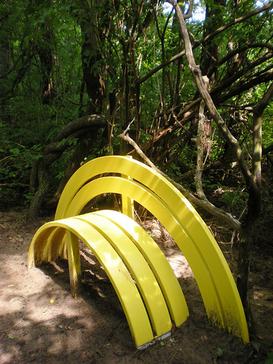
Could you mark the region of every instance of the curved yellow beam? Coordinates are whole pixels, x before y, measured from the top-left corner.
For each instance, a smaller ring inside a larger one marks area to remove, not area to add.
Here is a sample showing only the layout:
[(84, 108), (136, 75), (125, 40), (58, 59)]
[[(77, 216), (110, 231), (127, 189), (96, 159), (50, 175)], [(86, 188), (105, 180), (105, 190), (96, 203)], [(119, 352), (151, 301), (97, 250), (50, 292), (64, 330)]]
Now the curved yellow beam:
[(165, 256), (153, 239), (146, 232), (141, 226), (127, 216), (116, 211), (110, 210), (101, 210), (91, 214), (98, 215), (113, 223), (126, 234), (141, 252), (151, 268), (164, 295), (166, 301), (173, 321), (177, 327), (181, 326), (185, 321), (189, 314), (186, 302), (180, 285), (174, 274), (174, 273)]
[[(49, 261), (48, 256), (48, 254), (45, 258), (44, 248), (48, 253), (48, 249), (46, 244), (48, 236), (53, 233), (56, 229), (54, 226), (50, 226), (47, 230), (42, 229), (38, 229), (33, 238), (30, 244), (28, 251), (28, 266), (31, 267), (35, 264), (37, 265), (44, 261)], [(56, 245), (57, 249), (60, 243), (59, 241)], [(33, 243), (34, 239), (35, 237), (35, 244)]]
[[(137, 347), (140, 347), (152, 341), (154, 338), (149, 318), (138, 289), (132, 277), (127, 268), (118, 254), (103, 234), (102, 234), (88, 222), (78, 218), (75, 217), (51, 222), (44, 225), (38, 230), (34, 236), (29, 249), (29, 264), (32, 265), (35, 263), (35, 253), (39, 258), (39, 253), (43, 248), (42, 244), (46, 244), (46, 239), (52, 234), (52, 230), (59, 228), (64, 229), (71, 233), (82, 241), (94, 254), (104, 269), (110, 280), (118, 296), (126, 316), (130, 330)], [(168, 326), (167, 332), (171, 328)]]
[(225, 325), (225, 314), (223, 306), (227, 309), (230, 303), (229, 311), (234, 313), (234, 299), (232, 289), (230, 289), (225, 302), (220, 300), (221, 290), (226, 286), (230, 288), (226, 281), (226, 277), (220, 270), (218, 278), (219, 284), (218, 291), (214, 284), (214, 280), (211, 277), (210, 272), (201, 255), (196, 251), (195, 246), (190, 238), (185, 232), (179, 223), (168, 210), (168, 206), (151, 191), (134, 181), (130, 181), (119, 177), (103, 177), (91, 181), (87, 184), (76, 194), (67, 211), (68, 215), (77, 215), (83, 208), (87, 202), (87, 196), (91, 199), (103, 193), (123, 193), (125, 190), (128, 195), (134, 196), (134, 200), (141, 204), (146, 208), (166, 227), (185, 255), (193, 271), (200, 289), (207, 312), (208, 316), (213, 319), (218, 319), (222, 325)]
[(156, 336), (161, 336), (170, 331), (172, 326), (167, 306), (163, 295), (159, 285), (150, 267), (145, 259), (135, 245), (126, 234), (111, 221), (100, 216), (92, 213), (78, 216), (75, 219), (86, 222), (92, 225), (100, 234), (106, 238), (121, 258), (139, 289), (149, 315), (154, 332)]
[[(153, 214), (167, 229), (185, 255), (193, 271), (199, 287), (209, 318), (217, 318), (220, 323), (224, 325), (224, 314), (218, 294), (208, 268), (201, 256), (196, 250), (193, 242), (185, 232), (181, 225), (170, 212), (167, 205), (152, 192), (136, 182), (118, 177), (107, 177), (95, 179), (83, 186), (81, 190), (75, 195), (67, 210), (68, 216), (78, 215), (88, 201), (101, 194), (106, 193), (117, 193), (121, 194), (125, 192), (130, 196), (134, 196), (134, 200), (141, 204)], [(220, 286), (227, 285), (223, 281)], [(221, 276), (222, 280), (226, 277)]]
[[(125, 196), (132, 197), (151, 212), (158, 218), (173, 237), (185, 255), (194, 273), (204, 302), (208, 317), (235, 334), (242, 337), (244, 341), (248, 342), (248, 331), (244, 313), (236, 286), (228, 266), (215, 240), (204, 222), (186, 198), (169, 182), (161, 175), (150, 168), (139, 162), (125, 157), (117, 156), (108, 156), (99, 158), (89, 162), (81, 167), (71, 178), (63, 191), (56, 213), (56, 218), (64, 217), (79, 213), (86, 203), (96, 196), (103, 193), (119, 193)], [(96, 178), (103, 173), (117, 173), (123, 176), (130, 176), (132, 180), (124, 178), (112, 177)], [(80, 198), (81, 204), (76, 206)], [(91, 183), (87, 182), (95, 177)], [(103, 188), (99, 185), (103, 183)]]

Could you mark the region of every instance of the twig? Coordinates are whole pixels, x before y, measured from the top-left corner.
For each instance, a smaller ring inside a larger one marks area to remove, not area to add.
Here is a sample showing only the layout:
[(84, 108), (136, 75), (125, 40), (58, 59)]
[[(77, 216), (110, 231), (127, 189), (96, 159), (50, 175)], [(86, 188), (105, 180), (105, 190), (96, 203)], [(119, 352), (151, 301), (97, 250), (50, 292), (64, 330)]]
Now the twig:
[(167, 175), (163, 172), (158, 169), (155, 165), (145, 154), (134, 140), (127, 134), (122, 133), (118, 136), (121, 138), (132, 146), (140, 157), (144, 160), (146, 164), (162, 175), (170, 182), (194, 205), (203, 209), (209, 213), (217, 218), (221, 223), (225, 223), (231, 227), (235, 230), (239, 231), (241, 229), (241, 225), (240, 221), (235, 218), (230, 214), (218, 208), (211, 203), (207, 200), (201, 200), (195, 196), (180, 184), (172, 179)]
[(202, 176), (204, 165), (204, 145), (206, 136), (205, 135), (204, 127), (205, 117), (204, 112), (205, 108), (205, 104), (203, 100), (201, 100), (199, 108), (199, 114), (198, 125), (196, 142), (197, 154), (196, 164), (195, 181), (196, 190), (198, 197), (202, 199), (206, 199), (206, 197), (203, 189), (202, 180)]
[(125, 130), (124, 130), (122, 134), (126, 135), (129, 131), (131, 126), (135, 120), (135, 118), (133, 118), (129, 123)]
[(186, 54), (186, 57), (197, 87), (200, 94), (205, 103), (207, 108), (222, 134), (225, 139), (232, 148), (237, 158), (238, 163), (241, 171), (249, 188), (255, 188), (252, 174), (243, 156), (242, 150), (239, 142), (231, 132), (226, 123), (218, 111), (211, 96), (209, 92), (206, 84), (202, 76), (200, 68), (196, 63), (189, 35), (184, 18), (179, 5), (172, 0), (169, 0), (170, 3), (175, 6), (177, 16), (180, 27), (181, 34), (184, 41), (184, 45)]
[(137, 153), (145, 162), (148, 165), (154, 169), (158, 172), (161, 173), (160, 171), (153, 163), (144, 153), (135, 141), (126, 133), (125, 132), (127, 129), (121, 134), (120, 135), (121, 139), (122, 139), (128, 143), (134, 148)]

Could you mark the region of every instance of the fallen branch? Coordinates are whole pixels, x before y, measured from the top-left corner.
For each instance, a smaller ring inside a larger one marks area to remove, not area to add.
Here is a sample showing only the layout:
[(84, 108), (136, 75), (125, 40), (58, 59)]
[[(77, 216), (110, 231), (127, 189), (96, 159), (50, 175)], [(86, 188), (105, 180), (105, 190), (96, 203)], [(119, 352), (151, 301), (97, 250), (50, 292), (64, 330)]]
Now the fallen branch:
[(180, 184), (172, 179), (167, 175), (156, 167), (154, 163), (148, 158), (139, 146), (128, 134), (123, 132), (120, 136), (121, 140), (122, 139), (132, 146), (136, 152), (144, 161), (148, 165), (162, 175), (176, 187), (191, 203), (197, 207), (204, 209), (205, 211), (209, 213), (213, 216), (217, 218), (217, 219), (221, 224), (225, 224), (229, 226), (233, 229), (237, 231), (241, 230), (241, 225), (240, 221), (235, 218), (230, 214), (217, 207), (207, 200), (201, 200), (193, 195), (193, 194)]

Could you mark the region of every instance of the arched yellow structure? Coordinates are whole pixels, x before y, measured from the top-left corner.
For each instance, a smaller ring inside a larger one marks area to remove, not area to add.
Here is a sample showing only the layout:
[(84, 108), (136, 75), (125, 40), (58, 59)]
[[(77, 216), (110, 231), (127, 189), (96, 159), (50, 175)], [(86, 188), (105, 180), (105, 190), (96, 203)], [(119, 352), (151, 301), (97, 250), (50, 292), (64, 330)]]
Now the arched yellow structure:
[[(151, 324), (150, 329), (155, 337), (163, 335), (170, 330), (170, 319), (178, 326), (184, 322), (188, 315), (188, 309), (182, 292), (174, 282), (175, 280), (164, 258), (152, 240), (133, 220), (133, 200), (137, 201), (154, 215), (168, 231), (184, 254), (194, 274), (209, 318), (234, 334), (241, 337), (245, 343), (249, 341), (247, 325), (241, 301), (232, 275), (224, 257), (209, 229), (196, 211), (185, 197), (163, 176), (142, 163), (124, 156), (108, 156), (95, 159), (85, 164), (75, 172), (66, 185), (60, 199), (55, 216), (56, 221), (44, 225), (35, 235), (30, 246), (29, 255), (30, 265), (42, 261), (54, 260), (59, 256), (68, 256), (72, 289), (75, 290), (80, 269), (77, 237), (84, 241), (95, 254), (100, 254), (100, 249), (93, 245), (99, 235), (108, 241), (133, 278), (140, 294)], [(122, 195), (122, 209), (124, 214), (112, 211), (101, 211), (84, 215), (79, 215), (86, 204), (94, 198), (105, 193), (116, 193)], [(125, 303), (126, 299), (122, 290), (110, 273), (109, 277), (121, 301), (133, 336), (138, 347), (152, 340), (149, 333), (138, 336), (137, 327)], [(155, 287), (155, 281), (158, 285), (157, 293), (153, 293), (151, 300), (147, 299), (151, 291), (149, 287)], [(107, 262), (98, 256), (99, 262), (108, 270), (112, 258)], [(147, 269), (146, 262), (152, 274), (142, 276), (144, 265)], [(132, 263), (137, 260), (141, 261), (139, 271)], [(162, 312), (162, 323), (157, 322), (157, 313)], [(151, 286), (139, 284), (147, 280)], [(171, 290), (167, 290), (168, 282), (171, 282)], [(167, 308), (161, 312), (164, 301)], [(168, 278), (162, 279), (168, 270)], [(167, 318), (167, 310), (170, 314), (169, 322)], [(160, 254), (160, 261), (154, 258)], [(158, 300), (158, 306), (154, 304)]]

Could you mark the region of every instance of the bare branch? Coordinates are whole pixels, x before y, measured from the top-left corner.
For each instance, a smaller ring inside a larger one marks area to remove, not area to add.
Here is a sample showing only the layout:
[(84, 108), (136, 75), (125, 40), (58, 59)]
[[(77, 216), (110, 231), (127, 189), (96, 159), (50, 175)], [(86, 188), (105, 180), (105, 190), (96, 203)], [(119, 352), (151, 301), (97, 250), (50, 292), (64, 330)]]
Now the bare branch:
[(235, 49), (230, 52), (224, 57), (218, 61), (217, 62), (217, 66), (219, 66), (225, 63), (235, 56), (236, 55), (246, 51), (250, 49), (257, 48), (263, 49), (267, 49), (273, 52), (273, 44), (265, 43), (254, 43), (252, 44), (247, 44), (239, 47)]
[(173, 180), (167, 175), (158, 169), (154, 164), (145, 154), (135, 141), (127, 134), (122, 133), (119, 138), (121, 138), (132, 146), (140, 157), (144, 160), (145, 163), (162, 175), (168, 180), (195, 206), (203, 209), (218, 219), (218, 221), (229, 226), (235, 230), (239, 231), (241, 228), (241, 222), (234, 218), (231, 214), (227, 213), (221, 209), (218, 208), (211, 203), (207, 200), (201, 200), (193, 195), (193, 194), (186, 189), (180, 184)]
[[(188, 60), (189, 67), (193, 75), (198, 89), (213, 119), (222, 133), (225, 139), (231, 146), (234, 151), (242, 173), (248, 186), (253, 185), (253, 178), (251, 173), (244, 159), (243, 160), (242, 150), (238, 141), (230, 131), (227, 125), (219, 113), (214, 103), (205, 83), (201, 73), (200, 67), (196, 64), (189, 35), (187, 29), (185, 21), (182, 13), (180, 8), (176, 3), (175, 7), (180, 27), (181, 34), (183, 38), (187, 60)], [(171, 4), (174, 1), (170, 0)]]
[(193, 5), (193, 0), (190, 0), (189, 3), (189, 7), (187, 11), (184, 15), (184, 19), (188, 19), (192, 17)]
[(272, 100), (273, 94), (273, 82), (271, 82), (271, 83), (267, 90), (260, 101), (259, 102), (255, 107), (253, 111), (254, 114), (259, 114), (263, 113), (264, 109), (267, 107), (268, 103)]
[(216, 89), (212, 92), (213, 96), (216, 95), (215, 100), (217, 103), (222, 102), (229, 99), (234, 96), (241, 94), (244, 91), (246, 91), (262, 83), (265, 83), (269, 81), (273, 80), (273, 69), (267, 71), (263, 73), (259, 73), (256, 77), (253, 78), (244, 82), (238, 83), (226, 94), (224, 95), (220, 95), (218, 100)]
[(253, 168), (254, 180), (258, 187), (262, 186), (261, 185), (261, 172), (262, 150), (262, 115), (266, 107), (270, 101), (273, 97), (273, 81), (265, 93), (260, 101), (255, 107), (253, 111)]
[[(248, 75), (247, 82), (246, 81), (247, 84), (251, 81), (255, 79), (258, 75), (253, 73), (253, 71), (256, 67), (269, 60), (273, 57), (273, 53), (271, 52), (270, 52), (259, 58), (253, 62), (252, 62), (247, 65), (247, 69), (245, 68), (242, 69), (236, 72), (230, 76), (223, 79), (218, 86), (213, 89), (212, 88), (211, 94), (213, 95), (217, 95), (217, 99), (221, 99), (221, 101), (224, 97), (224, 100), (230, 97), (220, 96), (221, 92), (227, 88), (230, 88), (230, 85), (234, 85), (231, 90), (238, 90), (235, 92), (240, 92), (241, 88), (244, 83), (240, 78), (244, 76)], [(261, 70), (263, 71), (259, 71), (259, 74), (263, 73), (267, 70)], [(269, 65), (268, 68), (271, 69), (273, 65)], [(239, 80), (239, 85), (234, 83)], [(232, 91), (231, 94), (233, 96), (237, 95), (237, 93), (235, 94), (234, 95)]]
[(204, 100), (201, 100), (199, 108), (199, 114), (198, 125), (196, 142), (197, 154), (196, 166), (195, 179), (196, 192), (199, 198), (204, 199), (206, 199), (202, 184), (202, 177), (204, 162), (204, 143), (205, 135), (204, 130), (205, 114), (204, 116), (205, 105)]
[[(223, 32), (227, 29), (248, 19), (254, 16), (259, 14), (259, 13), (267, 11), (273, 8), (273, 3), (269, 2), (264, 5), (264, 6), (253, 11), (249, 13), (244, 16), (234, 19), (234, 21), (223, 26), (222, 26), (214, 31), (214, 32), (209, 34), (201, 41), (194, 43), (193, 47), (194, 49), (201, 45), (202, 44), (204, 44), (213, 38), (217, 35)], [(152, 76), (163, 68), (174, 62), (178, 59), (179, 59), (185, 55), (185, 51), (183, 50), (175, 55), (169, 60), (163, 63), (162, 63), (151, 70), (137, 81), (140, 84), (144, 82)], [(168, 2), (172, 5), (174, 6), (174, 1), (170, 0)]]
[[(231, 22), (227, 24), (220, 27), (212, 33), (208, 34), (202, 41), (202, 43), (208, 42), (211, 38), (213, 38), (217, 35), (233, 26), (234, 25), (238, 24), (262, 12), (267, 11), (273, 8), (273, 4), (272, 1), (268, 1), (265, 5), (252, 11), (245, 15), (235, 19)], [(171, 2), (172, 4), (172, 1), (168, 1)]]
[(104, 117), (96, 114), (91, 114), (93, 115), (87, 115), (82, 117), (67, 124), (61, 131), (54, 139), (54, 141), (59, 141), (70, 136), (74, 133), (79, 131), (81, 129), (95, 127), (101, 127), (106, 126), (106, 122)]

